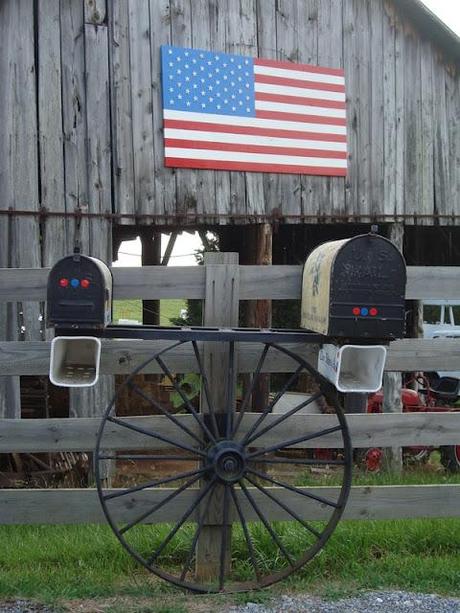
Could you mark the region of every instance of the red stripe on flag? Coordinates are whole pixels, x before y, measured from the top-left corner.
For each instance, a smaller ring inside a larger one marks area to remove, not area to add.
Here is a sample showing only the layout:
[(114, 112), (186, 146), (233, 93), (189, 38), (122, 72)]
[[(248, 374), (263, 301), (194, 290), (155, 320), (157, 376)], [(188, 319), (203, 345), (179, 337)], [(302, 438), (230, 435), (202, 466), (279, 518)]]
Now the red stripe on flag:
[(277, 173), (322, 175), (331, 176), (346, 176), (346, 168), (315, 167), (306, 166), (271, 164), (258, 163), (236, 162), (219, 161), (215, 160), (201, 160), (167, 157), (165, 160), (165, 166), (170, 167), (175, 167), (205, 169), (231, 170), (240, 171), (266, 172)]
[(255, 58), (253, 61), (255, 65), (272, 67), (304, 72), (308, 72), (320, 74), (339, 76), (344, 76), (344, 70), (341, 69), (321, 67), (305, 64), (295, 64), (288, 62), (267, 59)]
[(252, 153), (261, 153), (283, 155), (289, 155), (305, 157), (312, 157), (342, 159), (346, 159), (347, 152), (325, 150), (309, 149), (260, 145), (226, 143), (176, 139), (164, 139), (165, 147), (173, 147), (177, 148), (239, 152)]
[(272, 137), (281, 137), (304, 140), (313, 140), (331, 142), (346, 142), (346, 135), (323, 133), (304, 131), (280, 129), (232, 125), (225, 125), (202, 122), (180, 120), (164, 119), (164, 128), (191, 130), (196, 130), (204, 132), (210, 132), (254, 135)]
[(273, 119), (281, 121), (293, 121), (305, 123), (312, 123), (332, 125), (345, 126), (346, 124), (346, 120), (341, 118), (299, 114), (295, 113), (287, 113), (275, 111), (264, 111), (256, 109), (256, 118), (267, 119)]
[(336, 84), (324, 83), (288, 78), (266, 75), (255, 73), (255, 82), (269, 84), (285, 86), (289, 86), (307, 89), (314, 89), (334, 92), (345, 93), (345, 86)]
[(345, 102), (334, 101), (323, 99), (306, 98), (306, 97), (286, 95), (282, 94), (274, 94), (255, 91), (255, 99), (260, 100), (277, 102), (291, 104), (308, 105), (317, 107), (328, 108), (341, 109), (345, 110)]

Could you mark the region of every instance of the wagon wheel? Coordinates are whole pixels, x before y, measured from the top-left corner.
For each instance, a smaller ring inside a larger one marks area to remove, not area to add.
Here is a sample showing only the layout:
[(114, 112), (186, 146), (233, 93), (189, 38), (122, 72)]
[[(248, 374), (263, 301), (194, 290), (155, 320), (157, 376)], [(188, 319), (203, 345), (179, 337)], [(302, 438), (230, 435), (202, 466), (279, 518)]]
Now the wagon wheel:
[[(352, 457), (350, 440), (345, 419), (332, 386), (298, 355), (275, 343), (257, 342), (256, 365), (242, 392), (239, 385), (235, 402), (236, 346), (244, 357), (247, 345), (230, 341), (224, 343), (229, 367), (224, 396), (226, 404), (217, 411), (198, 345), (198, 331), (196, 340), (173, 343), (154, 354), (127, 378), (106, 410), (98, 436), (95, 458), (97, 488), (104, 513), (117, 538), (135, 559), (163, 579), (196, 592), (241, 591), (267, 586), (286, 577), (309, 561), (327, 542), (342, 515), (350, 488)], [(207, 413), (199, 412), (197, 399), (188, 397), (167, 364), (179, 344), (181, 353), (188, 349), (191, 362), (195, 362), (201, 384), (201, 404), (208, 407)], [(148, 367), (151, 372), (153, 362), (183, 400), (183, 414), (173, 413), (167, 403), (159, 401), (151, 391), (147, 393), (136, 384), (135, 375)], [(256, 407), (259, 414), (250, 413), (259, 383), (268, 379), (262, 372), (266, 363), (277, 364), (283, 359), (291, 362), (293, 373), (271, 376), (272, 390), (265, 405)], [(150, 405), (155, 416), (117, 418), (114, 407), (128, 392)], [(111, 459), (132, 466), (128, 481), (114, 490), (103, 490), (104, 464)], [(310, 394), (283, 413), (275, 413), (303, 373), (308, 373), (312, 388)], [(211, 542), (215, 557), (211, 574), (200, 571), (200, 548), (206, 538)], [(317, 427), (318, 415), (303, 414), (317, 402), (328, 405), (327, 427)], [(331, 459), (315, 458), (312, 449), (328, 447), (338, 448)], [(317, 489), (311, 486), (319, 474), (337, 487)], [(113, 448), (136, 450), (117, 454)]]

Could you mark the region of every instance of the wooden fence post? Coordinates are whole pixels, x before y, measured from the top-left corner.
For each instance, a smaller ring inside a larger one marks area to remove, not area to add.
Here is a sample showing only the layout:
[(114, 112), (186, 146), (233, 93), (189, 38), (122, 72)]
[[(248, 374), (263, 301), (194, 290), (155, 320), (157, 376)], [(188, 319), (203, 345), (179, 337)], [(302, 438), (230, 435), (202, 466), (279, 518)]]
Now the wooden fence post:
[[(385, 372), (383, 378), (383, 390), (384, 394), (383, 407), (383, 412), (402, 412), (401, 389), (402, 391), (402, 378), (400, 372)], [(391, 447), (386, 450), (386, 462), (388, 467), (393, 471), (398, 473), (402, 471), (402, 447)], [(389, 230), (388, 237), (402, 253), (403, 252), (404, 230), (404, 226), (402, 222), (391, 224)]]
[[(206, 268), (205, 297), (203, 320), (203, 326), (225, 326), (230, 327), (238, 325), (239, 288), (239, 258), (237, 253), (205, 253), (204, 263)], [(223, 504), (224, 488), (218, 485), (214, 491), (211, 507), (199, 540), (197, 546), (195, 574), (202, 580), (208, 580), (218, 577), (219, 573), (222, 536), (220, 525), (223, 517)], [(215, 412), (224, 413), (226, 409), (226, 386), (221, 383), (227, 379), (229, 366), (229, 356), (222, 343), (213, 342), (205, 344), (203, 360), (210, 387), (210, 392)], [(231, 526), (229, 524), (226, 537), (227, 548), (226, 563), (227, 571), (230, 566), (231, 536)], [(203, 401), (202, 408), (204, 413), (207, 408)], [(234, 383), (236, 387), (236, 373)]]

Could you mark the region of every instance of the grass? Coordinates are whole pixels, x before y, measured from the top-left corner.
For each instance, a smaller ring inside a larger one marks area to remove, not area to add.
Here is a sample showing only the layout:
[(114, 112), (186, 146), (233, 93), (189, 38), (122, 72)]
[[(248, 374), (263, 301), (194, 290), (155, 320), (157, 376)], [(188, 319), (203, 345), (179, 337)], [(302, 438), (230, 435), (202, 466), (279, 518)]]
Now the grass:
[[(396, 588), (422, 592), (460, 595), (460, 557), (458, 553), (460, 542), (460, 520), (455, 519), (364, 522), (341, 522), (328, 545), (315, 560), (268, 593), (307, 591), (331, 597), (336, 597), (366, 589)], [(183, 605), (181, 592), (147, 574), (124, 552), (107, 526), (1, 526), (0, 531), (0, 597), (7, 598), (25, 597), (53, 603), (65, 600), (96, 598), (161, 598), (164, 606)], [(269, 557), (274, 553), (269, 549), (261, 553)], [(257, 593), (249, 599), (255, 600)]]
[[(142, 322), (142, 300), (122, 300), (114, 301), (113, 306), (113, 320), (115, 324), (120, 318), (125, 319), (130, 319)], [(173, 317), (179, 317), (181, 309), (186, 308), (186, 301), (181, 299), (160, 300), (160, 325), (171, 325), (170, 319)]]

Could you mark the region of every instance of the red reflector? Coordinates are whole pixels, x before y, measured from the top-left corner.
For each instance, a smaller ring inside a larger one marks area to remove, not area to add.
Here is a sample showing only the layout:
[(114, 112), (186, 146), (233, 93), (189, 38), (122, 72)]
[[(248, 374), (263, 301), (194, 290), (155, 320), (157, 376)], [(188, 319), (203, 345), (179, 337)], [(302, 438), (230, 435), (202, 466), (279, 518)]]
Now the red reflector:
[(361, 311), (362, 310), (358, 307), (354, 307), (352, 310), (353, 315), (357, 316), (360, 315)]
[(69, 280), (66, 278), (61, 278), (59, 281), (59, 285), (62, 287), (67, 287), (69, 284)]
[(90, 284), (90, 281), (87, 279), (83, 279), (80, 284), (82, 288), (88, 288)]
[(369, 312), (371, 316), (376, 316), (378, 314), (378, 310), (374, 307), (372, 308), (371, 308)]

